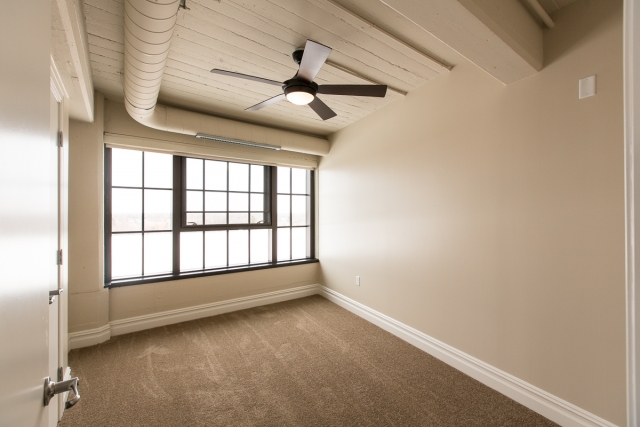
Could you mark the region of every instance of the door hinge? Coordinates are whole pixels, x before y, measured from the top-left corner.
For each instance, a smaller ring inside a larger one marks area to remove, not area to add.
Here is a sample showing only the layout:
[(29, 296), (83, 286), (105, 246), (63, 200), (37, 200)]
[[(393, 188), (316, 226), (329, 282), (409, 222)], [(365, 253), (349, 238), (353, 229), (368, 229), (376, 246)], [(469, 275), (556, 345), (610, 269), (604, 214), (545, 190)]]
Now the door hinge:
[(57, 252), (57, 265), (63, 265), (63, 253), (62, 249), (59, 249)]
[(58, 146), (62, 148), (64, 143), (64, 136), (62, 131), (59, 131), (58, 134), (58, 142), (57, 140)]

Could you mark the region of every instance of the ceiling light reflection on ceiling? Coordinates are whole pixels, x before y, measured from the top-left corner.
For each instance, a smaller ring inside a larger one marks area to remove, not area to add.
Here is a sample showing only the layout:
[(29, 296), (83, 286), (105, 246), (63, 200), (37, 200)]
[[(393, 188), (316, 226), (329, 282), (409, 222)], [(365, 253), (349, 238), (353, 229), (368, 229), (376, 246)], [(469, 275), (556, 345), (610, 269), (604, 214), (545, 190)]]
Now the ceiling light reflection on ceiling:
[(306, 105), (313, 101), (314, 95), (311, 93), (303, 91), (293, 91), (286, 94), (286, 97), (288, 101), (296, 105)]

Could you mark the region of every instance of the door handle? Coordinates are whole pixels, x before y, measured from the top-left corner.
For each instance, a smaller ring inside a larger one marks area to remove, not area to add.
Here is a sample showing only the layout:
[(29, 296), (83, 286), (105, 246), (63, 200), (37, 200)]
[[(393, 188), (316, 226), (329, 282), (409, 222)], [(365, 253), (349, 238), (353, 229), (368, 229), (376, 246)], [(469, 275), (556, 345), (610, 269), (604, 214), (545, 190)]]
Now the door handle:
[(55, 297), (59, 295), (65, 290), (62, 288), (60, 289), (49, 291), (49, 302), (50, 306), (55, 300)]
[(44, 389), (44, 406), (48, 406), (51, 399), (57, 394), (63, 393), (71, 390), (75, 395), (65, 403), (65, 409), (68, 409), (74, 406), (80, 399), (80, 395), (78, 389), (79, 379), (76, 377), (65, 381), (53, 382), (48, 376), (45, 380)]

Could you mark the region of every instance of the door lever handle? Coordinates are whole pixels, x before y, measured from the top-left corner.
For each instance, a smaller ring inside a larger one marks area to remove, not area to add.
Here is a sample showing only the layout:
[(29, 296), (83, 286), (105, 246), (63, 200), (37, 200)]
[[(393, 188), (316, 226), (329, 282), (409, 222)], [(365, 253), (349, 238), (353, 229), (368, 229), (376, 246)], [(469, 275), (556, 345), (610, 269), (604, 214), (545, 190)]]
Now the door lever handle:
[(59, 295), (65, 290), (62, 288), (60, 289), (49, 291), (49, 304), (51, 304), (55, 301), (55, 297)]
[(57, 394), (63, 393), (71, 390), (75, 395), (65, 403), (65, 409), (68, 409), (72, 407), (80, 400), (80, 396), (78, 388), (79, 380), (77, 377), (65, 381), (55, 382), (51, 381), (49, 377), (45, 378), (44, 393), (44, 406), (48, 406), (51, 399)]

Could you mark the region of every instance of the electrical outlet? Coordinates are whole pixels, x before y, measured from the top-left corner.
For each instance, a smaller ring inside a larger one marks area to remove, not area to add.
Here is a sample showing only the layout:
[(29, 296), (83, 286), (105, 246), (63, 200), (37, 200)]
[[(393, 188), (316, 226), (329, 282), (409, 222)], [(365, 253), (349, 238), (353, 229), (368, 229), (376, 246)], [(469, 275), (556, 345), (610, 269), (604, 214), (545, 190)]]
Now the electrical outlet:
[(356, 285), (359, 286), (360, 286), (360, 276), (356, 276)]

